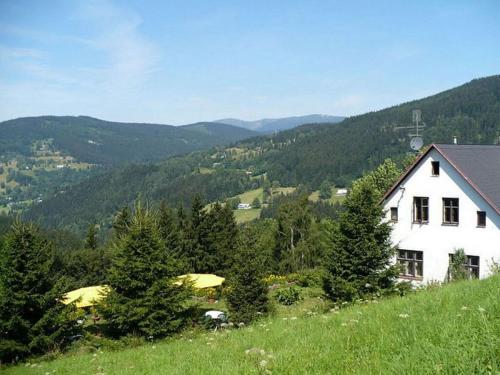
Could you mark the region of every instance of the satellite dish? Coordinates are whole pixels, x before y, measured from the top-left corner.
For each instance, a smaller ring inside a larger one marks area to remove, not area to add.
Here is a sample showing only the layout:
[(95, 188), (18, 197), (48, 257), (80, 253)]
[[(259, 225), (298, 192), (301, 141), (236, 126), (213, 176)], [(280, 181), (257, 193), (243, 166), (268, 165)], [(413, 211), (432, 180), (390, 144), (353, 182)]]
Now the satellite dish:
[(423, 145), (423, 141), (422, 137), (416, 136), (417, 137), (413, 137), (410, 142), (410, 146), (412, 150), (417, 151), (421, 149)]

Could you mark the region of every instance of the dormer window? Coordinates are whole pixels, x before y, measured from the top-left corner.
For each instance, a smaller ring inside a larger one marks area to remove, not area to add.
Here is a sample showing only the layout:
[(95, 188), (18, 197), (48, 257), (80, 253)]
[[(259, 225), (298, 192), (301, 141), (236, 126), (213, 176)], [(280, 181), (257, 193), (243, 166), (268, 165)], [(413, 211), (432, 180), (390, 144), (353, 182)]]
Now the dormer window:
[(432, 172), (432, 176), (439, 176), (440, 172), (440, 165), (439, 161), (433, 161), (431, 162)]

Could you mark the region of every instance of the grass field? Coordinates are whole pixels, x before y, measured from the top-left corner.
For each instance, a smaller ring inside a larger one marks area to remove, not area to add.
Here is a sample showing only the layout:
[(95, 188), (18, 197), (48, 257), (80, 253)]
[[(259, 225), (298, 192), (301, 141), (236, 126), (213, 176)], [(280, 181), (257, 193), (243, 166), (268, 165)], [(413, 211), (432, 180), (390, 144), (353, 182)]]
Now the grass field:
[[(333, 204), (337, 202), (341, 203), (345, 198), (345, 196), (338, 196), (336, 195), (337, 191), (337, 188), (333, 187), (332, 188), (332, 195), (330, 199), (327, 201)], [(319, 199), (319, 190), (315, 190), (317, 191), (312, 192), (309, 197), (308, 199), (314, 202), (317, 202)]]
[(62, 356), (53, 361), (19, 365), (5, 370), (5, 374), (162, 374), (258, 374), (262, 373), (285, 374), (498, 374), (500, 370), (500, 275), (485, 280), (456, 283), (440, 288), (433, 288), (401, 298), (397, 297), (375, 303), (360, 304), (337, 311), (328, 310), (318, 297), (311, 296), (296, 306), (279, 308), (276, 316), (264, 319), (244, 329), (201, 333), (190, 335), (116, 352), (102, 352)]

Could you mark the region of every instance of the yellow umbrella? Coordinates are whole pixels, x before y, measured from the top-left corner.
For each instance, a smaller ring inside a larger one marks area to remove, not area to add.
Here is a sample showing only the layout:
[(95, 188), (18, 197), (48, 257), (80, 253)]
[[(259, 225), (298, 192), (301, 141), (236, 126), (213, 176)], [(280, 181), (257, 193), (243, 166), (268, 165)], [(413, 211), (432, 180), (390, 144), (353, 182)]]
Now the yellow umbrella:
[(110, 287), (106, 285), (101, 285), (99, 286), (93, 286), (77, 289), (69, 292), (63, 295), (62, 303), (67, 305), (79, 299), (80, 299), (76, 304), (77, 307), (80, 308), (93, 306), (103, 299), (110, 291)]
[(188, 278), (193, 284), (194, 288), (199, 289), (214, 287), (220, 286), (226, 279), (213, 274), (188, 274), (186, 275), (182, 275), (178, 277), (179, 281), (176, 283), (179, 284), (185, 279)]

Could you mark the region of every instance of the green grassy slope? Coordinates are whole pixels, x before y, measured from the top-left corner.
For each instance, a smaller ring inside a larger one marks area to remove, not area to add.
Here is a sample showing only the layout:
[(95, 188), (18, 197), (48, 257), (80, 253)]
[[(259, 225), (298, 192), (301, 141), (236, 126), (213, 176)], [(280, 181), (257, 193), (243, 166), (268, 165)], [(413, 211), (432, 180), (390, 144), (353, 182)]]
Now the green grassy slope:
[(265, 373), (268, 369), (274, 374), (468, 374), (498, 373), (500, 369), (500, 275), (485, 280), (458, 283), (439, 288), (435, 288), (402, 298), (395, 298), (377, 303), (361, 304), (338, 311), (323, 312), (315, 310), (311, 305), (279, 309), (279, 316), (263, 320), (250, 327), (239, 330), (200, 334), (192, 338), (186, 336), (119, 352), (101, 352), (94, 354), (66, 356), (51, 362), (19, 366), (7, 369), (6, 374), (96, 374), (222, 374)]

